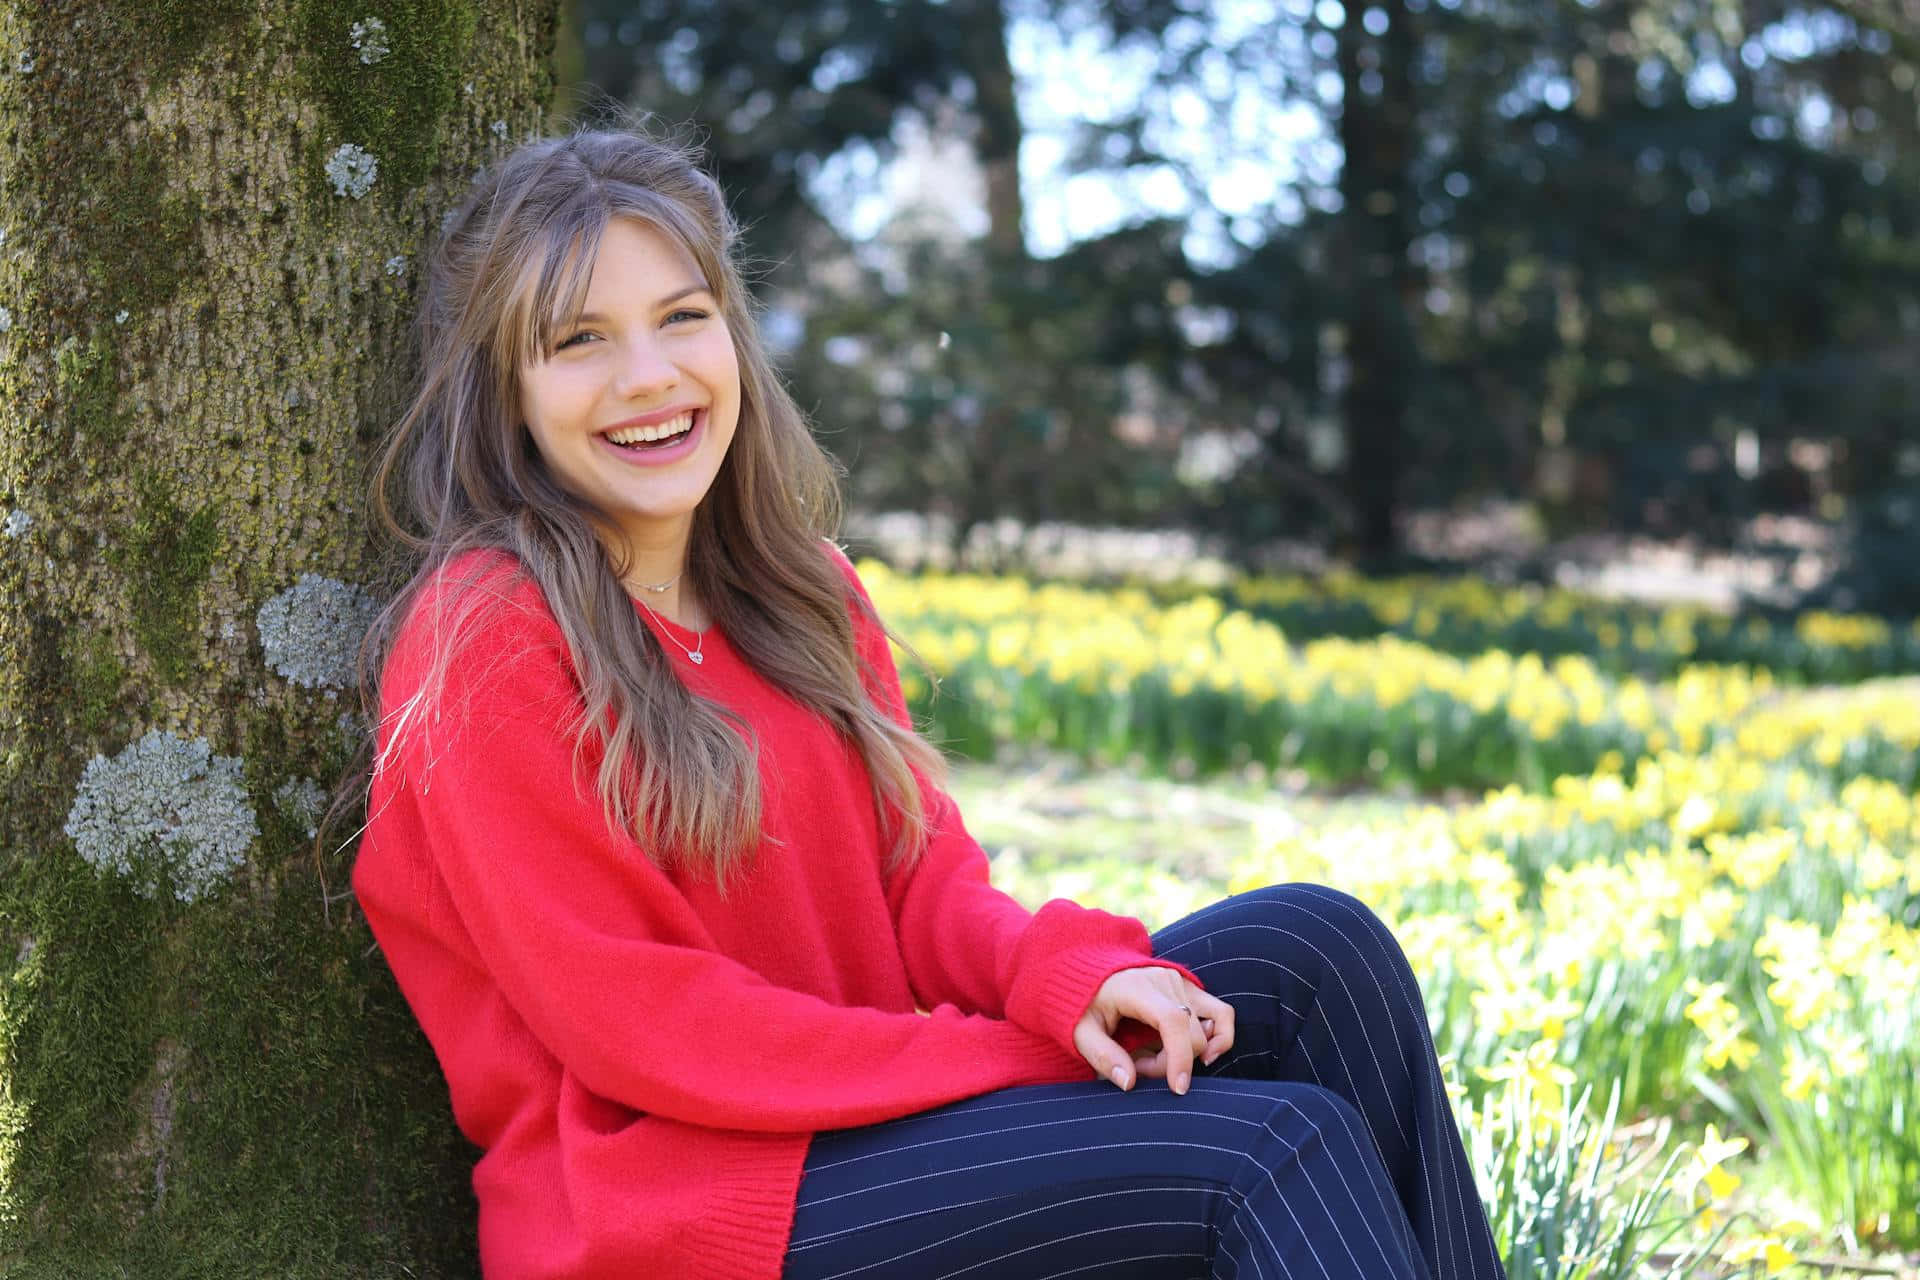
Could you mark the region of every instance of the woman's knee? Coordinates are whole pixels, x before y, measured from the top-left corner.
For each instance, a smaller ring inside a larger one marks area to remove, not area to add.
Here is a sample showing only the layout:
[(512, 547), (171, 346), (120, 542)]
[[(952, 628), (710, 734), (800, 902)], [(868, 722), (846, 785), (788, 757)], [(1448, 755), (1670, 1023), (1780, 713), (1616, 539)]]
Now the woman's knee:
[(1275, 1090), (1274, 1114), (1297, 1116), (1303, 1124), (1318, 1130), (1364, 1132), (1365, 1123), (1357, 1107), (1345, 1097), (1331, 1088), (1305, 1081), (1274, 1082), (1270, 1087)]
[(1375, 1163), (1379, 1158), (1366, 1121), (1357, 1106), (1335, 1090), (1305, 1081), (1267, 1082), (1271, 1102), (1266, 1129), (1295, 1160), (1307, 1153), (1321, 1150), (1343, 1168)]
[(1363, 955), (1381, 954), (1404, 964), (1404, 956), (1390, 928), (1364, 901), (1348, 893), (1322, 884), (1307, 882), (1289, 882), (1248, 891), (1237, 898), (1277, 927), (1296, 931), (1325, 932)]

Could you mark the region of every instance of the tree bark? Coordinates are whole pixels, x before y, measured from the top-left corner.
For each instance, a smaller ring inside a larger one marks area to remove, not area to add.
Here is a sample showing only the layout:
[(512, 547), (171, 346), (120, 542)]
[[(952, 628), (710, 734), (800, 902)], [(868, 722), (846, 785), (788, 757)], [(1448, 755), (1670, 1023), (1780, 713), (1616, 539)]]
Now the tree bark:
[(974, 85), (974, 108), (980, 125), (975, 148), (985, 179), (989, 224), (987, 243), (991, 254), (1006, 268), (1017, 268), (1027, 260), (1024, 236), (1024, 204), (1018, 162), (1024, 127), (1018, 110), (1017, 87), (1007, 47), (1011, 32), (1009, 19), (1001, 0), (979, 0), (963, 11), (965, 27), (961, 37), (964, 61)]
[(339, 0), (0, 0), (0, 636), (0, 1275), (475, 1275), (469, 1148), (456, 1132), (437, 1068), (347, 892), (352, 845), (314, 852), (315, 799), (335, 785), (362, 733), (347, 660), (382, 576), (364, 502), (372, 443), (402, 404), (407, 329), (424, 253), (478, 165), (547, 125), (556, 0), (396, 0), (376, 6)]
[(1354, 5), (1338, 33), (1338, 62), (1344, 90), (1339, 126), (1342, 149), (1340, 240), (1348, 299), (1346, 311), (1348, 379), (1342, 402), (1346, 434), (1345, 483), (1357, 523), (1358, 556), (1366, 564), (1386, 564), (1400, 549), (1396, 521), (1406, 449), (1406, 417), (1415, 356), (1407, 299), (1415, 287), (1409, 253), (1413, 224), (1412, 196), (1408, 173), (1414, 141), (1413, 37), (1405, 0), (1385, 0), (1378, 8), (1388, 17), (1388, 29), (1378, 39), (1365, 33)]

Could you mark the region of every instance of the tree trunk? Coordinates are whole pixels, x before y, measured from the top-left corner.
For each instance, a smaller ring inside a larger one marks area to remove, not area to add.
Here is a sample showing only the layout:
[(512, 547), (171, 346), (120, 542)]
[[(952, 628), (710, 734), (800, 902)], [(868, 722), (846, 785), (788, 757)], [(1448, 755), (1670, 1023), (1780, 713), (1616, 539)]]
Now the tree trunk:
[(1408, 173), (1414, 139), (1411, 20), (1403, 0), (1388, 0), (1378, 7), (1390, 23), (1380, 38), (1369, 37), (1352, 6), (1338, 34), (1338, 59), (1344, 92), (1339, 124), (1343, 155), (1340, 237), (1348, 302), (1346, 310), (1348, 378), (1342, 406), (1347, 438), (1344, 480), (1357, 523), (1358, 555), (1363, 564), (1388, 563), (1400, 548), (1396, 525), (1401, 473), (1407, 462), (1405, 422), (1415, 355), (1406, 301), (1414, 286), (1409, 252), (1413, 223), (1412, 196)]
[(1018, 163), (1024, 129), (1018, 109), (1017, 86), (1007, 49), (1012, 27), (1001, 0), (979, 0), (963, 12), (966, 26), (961, 36), (965, 64), (974, 83), (974, 109), (980, 123), (975, 148), (984, 175), (989, 219), (987, 246), (999, 267), (1011, 269), (1025, 263), (1024, 206)]
[(362, 733), (348, 667), (370, 596), (382, 587), (364, 502), (372, 442), (401, 406), (407, 328), (423, 254), (479, 163), (546, 125), (556, 0), (397, 0), (379, 5), (313, 0), (0, 0), (0, 148), (0, 986), (0, 1275), (474, 1275), (470, 1150), (454, 1128), (440, 1074), (347, 892), (352, 846), (313, 852), (316, 801), (336, 782)]

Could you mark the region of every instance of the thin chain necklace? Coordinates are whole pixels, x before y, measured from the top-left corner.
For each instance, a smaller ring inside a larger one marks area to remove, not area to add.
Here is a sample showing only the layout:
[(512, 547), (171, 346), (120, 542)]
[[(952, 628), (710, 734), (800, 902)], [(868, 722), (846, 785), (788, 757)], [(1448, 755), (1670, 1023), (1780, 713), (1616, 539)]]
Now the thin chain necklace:
[(687, 655), (688, 659), (696, 666), (703, 664), (704, 631), (698, 633), (697, 644), (690, 650), (668, 629), (667, 623), (643, 600), (636, 599), (641, 606), (658, 623), (662, 633)]
[(664, 592), (680, 579), (684, 574), (684, 570), (664, 582), (657, 584), (635, 584), (645, 591), (656, 594)]

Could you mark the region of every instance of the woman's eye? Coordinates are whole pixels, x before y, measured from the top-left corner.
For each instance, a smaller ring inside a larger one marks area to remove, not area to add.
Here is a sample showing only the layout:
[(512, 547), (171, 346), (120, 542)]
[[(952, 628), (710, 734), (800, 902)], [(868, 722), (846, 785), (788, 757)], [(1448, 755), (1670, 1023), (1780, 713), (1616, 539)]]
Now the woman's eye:
[(668, 317), (669, 322), (677, 321), (683, 317), (696, 320), (707, 318), (708, 313), (699, 309), (684, 308), (671, 313)]
[(592, 336), (590, 331), (581, 331), (569, 337), (556, 345), (555, 349), (558, 350), (564, 349), (573, 345), (581, 339)]

